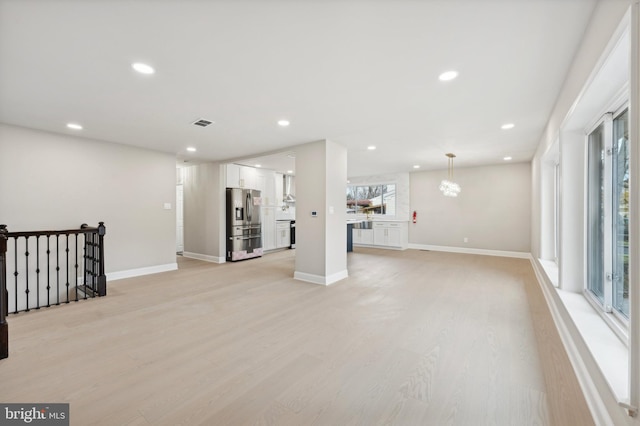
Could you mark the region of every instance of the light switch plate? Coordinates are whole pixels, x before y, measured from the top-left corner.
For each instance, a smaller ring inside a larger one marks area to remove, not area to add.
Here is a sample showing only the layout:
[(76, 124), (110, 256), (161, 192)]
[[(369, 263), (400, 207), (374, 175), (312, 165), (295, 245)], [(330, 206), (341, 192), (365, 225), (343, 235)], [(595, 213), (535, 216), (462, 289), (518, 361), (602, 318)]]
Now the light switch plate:
[(164, 208), (166, 210), (171, 210), (171, 203), (164, 203), (163, 209)]

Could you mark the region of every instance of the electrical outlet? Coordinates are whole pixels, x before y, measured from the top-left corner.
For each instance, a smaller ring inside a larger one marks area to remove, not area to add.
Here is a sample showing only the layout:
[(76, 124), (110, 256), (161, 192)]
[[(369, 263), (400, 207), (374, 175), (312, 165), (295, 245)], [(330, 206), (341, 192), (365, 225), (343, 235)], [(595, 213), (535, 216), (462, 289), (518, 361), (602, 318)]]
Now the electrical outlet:
[(464, 237), (463, 241), (465, 242), (463, 243), (468, 243), (468, 237)]

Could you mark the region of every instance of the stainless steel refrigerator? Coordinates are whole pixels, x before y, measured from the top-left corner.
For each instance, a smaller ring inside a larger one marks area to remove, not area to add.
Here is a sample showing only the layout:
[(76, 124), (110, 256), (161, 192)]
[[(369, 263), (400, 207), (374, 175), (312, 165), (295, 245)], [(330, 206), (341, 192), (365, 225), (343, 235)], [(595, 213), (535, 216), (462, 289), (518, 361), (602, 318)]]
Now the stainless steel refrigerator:
[(263, 252), (261, 236), (261, 215), (260, 208), (261, 202), (260, 191), (251, 189), (231, 188), (226, 188), (226, 195), (227, 237), (226, 258), (227, 261), (238, 261), (262, 256)]

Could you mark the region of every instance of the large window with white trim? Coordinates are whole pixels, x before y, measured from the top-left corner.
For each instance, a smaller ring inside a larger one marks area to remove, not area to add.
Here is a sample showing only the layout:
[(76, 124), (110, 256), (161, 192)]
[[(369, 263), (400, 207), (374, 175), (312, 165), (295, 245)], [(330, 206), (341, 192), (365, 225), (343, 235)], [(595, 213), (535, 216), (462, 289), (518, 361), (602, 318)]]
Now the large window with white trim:
[(366, 185), (349, 185), (346, 189), (346, 206), (348, 214), (385, 215), (394, 216), (396, 213), (396, 184), (390, 184)]
[(587, 255), (587, 291), (604, 311), (613, 313), (624, 320), (629, 318), (629, 274), (628, 270), (629, 258), (629, 178), (628, 109), (625, 107), (612, 114), (606, 114), (588, 136), (587, 141)]

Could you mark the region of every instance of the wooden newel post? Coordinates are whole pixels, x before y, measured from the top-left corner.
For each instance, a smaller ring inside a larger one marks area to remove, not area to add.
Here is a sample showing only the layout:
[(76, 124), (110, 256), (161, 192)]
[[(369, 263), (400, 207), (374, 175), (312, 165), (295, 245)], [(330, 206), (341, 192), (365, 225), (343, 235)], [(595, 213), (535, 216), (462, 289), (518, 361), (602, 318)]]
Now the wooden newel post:
[(103, 222), (99, 222), (98, 230), (99, 246), (99, 272), (97, 285), (98, 295), (101, 296), (105, 296), (107, 293), (107, 284), (105, 272), (104, 244), (104, 237), (106, 233), (106, 228)]
[(7, 240), (7, 233), (8, 233), (6, 225), (0, 225), (0, 359), (8, 358), (9, 353), (8, 344), (8, 324), (6, 320), (8, 312), (8, 294), (6, 286), (6, 262)]

